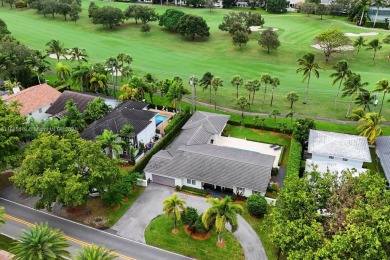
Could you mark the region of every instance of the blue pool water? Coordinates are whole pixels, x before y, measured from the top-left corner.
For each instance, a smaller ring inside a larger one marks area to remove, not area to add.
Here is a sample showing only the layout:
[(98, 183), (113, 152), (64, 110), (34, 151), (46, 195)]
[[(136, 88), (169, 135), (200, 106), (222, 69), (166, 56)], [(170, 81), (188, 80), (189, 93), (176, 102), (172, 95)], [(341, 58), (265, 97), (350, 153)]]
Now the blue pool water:
[(157, 115), (155, 116), (156, 126), (157, 126), (168, 119), (168, 117), (159, 115)]

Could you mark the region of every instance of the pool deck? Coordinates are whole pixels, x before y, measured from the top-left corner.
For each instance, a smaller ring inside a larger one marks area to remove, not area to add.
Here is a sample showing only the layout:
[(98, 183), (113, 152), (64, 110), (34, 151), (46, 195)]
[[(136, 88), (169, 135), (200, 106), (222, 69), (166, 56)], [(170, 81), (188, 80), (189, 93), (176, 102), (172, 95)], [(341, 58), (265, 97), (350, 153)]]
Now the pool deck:
[(165, 127), (167, 126), (170, 120), (175, 114), (176, 113), (170, 112), (159, 110), (154, 109), (150, 109), (148, 110), (153, 112), (158, 113), (158, 115), (164, 116), (168, 118), (168, 119), (163, 122), (156, 127), (156, 129), (159, 129), (161, 134), (165, 133), (164, 132)]

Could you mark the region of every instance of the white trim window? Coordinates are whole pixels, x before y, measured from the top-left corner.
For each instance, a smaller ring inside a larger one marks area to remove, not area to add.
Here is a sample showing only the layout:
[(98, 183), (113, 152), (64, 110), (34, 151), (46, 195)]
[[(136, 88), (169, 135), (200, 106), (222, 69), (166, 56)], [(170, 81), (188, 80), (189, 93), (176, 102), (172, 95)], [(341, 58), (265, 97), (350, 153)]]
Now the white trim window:
[(259, 194), (261, 194), (261, 192), (253, 190), (252, 191), (252, 195)]
[(236, 186), (236, 191), (240, 193), (245, 193), (245, 188), (237, 187)]
[(196, 185), (196, 180), (191, 179), (187, 179), (187, 184), (194, 185)]

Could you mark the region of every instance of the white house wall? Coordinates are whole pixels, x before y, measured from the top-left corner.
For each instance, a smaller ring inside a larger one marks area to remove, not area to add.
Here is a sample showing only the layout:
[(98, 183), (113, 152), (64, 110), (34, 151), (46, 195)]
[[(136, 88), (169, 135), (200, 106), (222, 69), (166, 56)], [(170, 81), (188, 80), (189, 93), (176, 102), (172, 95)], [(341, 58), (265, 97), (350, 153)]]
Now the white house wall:
[(104, 103), (109, 106), (113, 109), (117, 107), (119, 104), (119, 100), (113, 99), (104, 99)]
[(145, 144), (150, 142), (152, 138), (156, 135), (156, 125), (154, 117), (153, 116), (153, 120), (151, 120), (151, 123), (142, 131), (137, 135), (137, 140)]
[[(28, 118), (33, 118), (37, 121), (39, 122), (45, 119), (50, 117), (51, 115), (44, 112), (47, 111), (50, 107), (51, 105), (49, 104), (44, 106), (43, 107), (32, 112), (27, 115)], [(40, 111), (42, 112), (39, 112)]]
[(347, 161), (343, 161), (343, 158), (334, 157), (334, 159), (330, 159), (329, 156), (327, 156), (312, 154), (312, 158), (311, 160), (315, 163), (313, 164), (319, 163), (317, 164), (324, 163), (342, 163), (342, 164), (350, 166), (350, 168), (354, 168), (359, 169), (357, 168), (362, 168), (364, 162), (355, 160), (348, 159)]
[[(248, 197), (253, 194), (253, 190), (251, 189), (245, 188), (244, 193), (243, 191), (243, 196)], [(237, 191), (237, 187), (234, 186), (233, 188), (233, 192), (236, 193)], [(264, 197), (264, 193), (261, 192), (260, 195), (261, 193)]]
[(182, 186), (183, 185), (199, 189), (203, 189), (202, 184), (202, 182), (197, 180), (194, 181), (196, 181), (195, 184), (196, 185), (194, 185), (187, 183), (187, 178), (185, 178), (181, 179)]

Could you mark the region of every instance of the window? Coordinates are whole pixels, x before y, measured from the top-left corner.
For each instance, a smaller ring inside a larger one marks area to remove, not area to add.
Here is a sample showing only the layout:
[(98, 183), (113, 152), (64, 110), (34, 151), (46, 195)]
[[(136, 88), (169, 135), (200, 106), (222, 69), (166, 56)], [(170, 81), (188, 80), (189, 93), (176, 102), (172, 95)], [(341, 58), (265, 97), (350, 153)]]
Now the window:
[(341, 159), (344, 161), (348, 161), (348, 159), (346, 158)]
[(334, 159), (334, 157), (333, 156), (329, 156), (329, 159)]
[(192, 185), (196, 185), (196, 180), (192, 180)]
[(32, 116), (32, 113), (29, 113), (29, 116)]
[(246, 192), (245, 191), (245, 188), (238, 187), (236, 188), (237, 192), (242, 193)]
[(39, 111), (39, 113), (42, 113), (42, 108), (40, 108)]
[(257, 194), (262, 194), (258, 191), (256, 191), (252, 190), (252, 195)]
[(191, 179), (187, 179), (187, 184), (194, 185), (196, 185), (196, 180)]
[(187, 184), (191, 184), (191, 179), (187, 179)]

